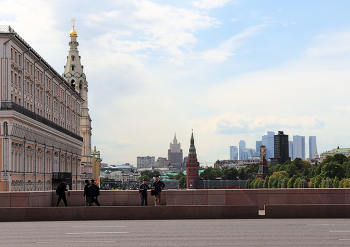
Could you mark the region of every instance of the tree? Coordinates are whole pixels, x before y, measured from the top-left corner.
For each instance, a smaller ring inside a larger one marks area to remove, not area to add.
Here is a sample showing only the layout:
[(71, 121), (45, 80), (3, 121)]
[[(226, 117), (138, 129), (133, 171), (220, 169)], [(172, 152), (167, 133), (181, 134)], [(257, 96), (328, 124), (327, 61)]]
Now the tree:
[(343, 166), (336, 162), (332, 162), (325, 164), (321, 169), (321, 177), (326, 177), (333, 178), (337, 177), (340, 178), (344, 178), (345, 176), (345, 171), (343, 167)]
[(267, 177), (266, 175), (265, 180), (263, 184), (263, 188), (269, 188), (269, 179), (270, 179), (268, 175)]
[(277, 171), (279, 172), (275, 172), (271, 175), (274, 177), (279, 178), (288, 178), (288, 173), (285, 171)]
[(335, 177), (332, 182), (332, 187), (334, 188), (338, 188), (339, 186), (340, 181), (338, 177)]
[(185, 176), (183, 172), (181, 171), (175, 176), (175, 180), (180, 180), (181, 177)]
[(336, 154), (332, 157), (332, 161), (335, 162), (339, 163), (341, 165), (345, 162), (349, 161), (348, 160), (348, 158), (343, 154)]
[(231, 167), (229, 168), (224, 170), (222, 175), (222, 179), (227, 180), (237, 180), (238, 175), (238, 171), (237, 170), (235, 167)]
[(294, 174), (288, 182), (287, 187), (288, 188), (297, 188), (293, 186), (295, 185), (294, 184), (297, 179), (297, 176), (295, 175)]
[(252, 188), (251, 183), (252, 185), (252, 180), (251, 179), (247, 179), (246, 183), (245, 184), (245, 188), (249, 189)]
[(147, 175), (142, 175), (144, 176), (140, 176), (138, 180), (141, 181), (143, 181), (143, 179), (146, 179), (147, 182), (151, 180), (149, 176)]
[(297, 178), (294, 183), (293, 187), (296, 188), (301, 188), (302, 186), (302, 181), (299, 181), (302, 179), (298, 178)]
[(187, 176), (182, 176), (179, 181), (179, 187), (183, 189), (185, 189), (187, 185), (186, 186), (186, 182)]

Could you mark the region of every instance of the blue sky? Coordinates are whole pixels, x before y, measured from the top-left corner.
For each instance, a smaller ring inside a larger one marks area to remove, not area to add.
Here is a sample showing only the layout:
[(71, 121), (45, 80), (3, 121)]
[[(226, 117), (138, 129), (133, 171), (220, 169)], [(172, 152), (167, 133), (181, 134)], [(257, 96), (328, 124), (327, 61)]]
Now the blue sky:
[(157, 0), (77, 1), (0, 1), (0, 25), (9, 24), (61, 74), (68, 52), (69, 33), (71, 29), (71, 18), (75, 17), (80, 53), (89, 84), (89, 105), (93, 128), (92, 145), (101, 151), (104, 162), (111, 164), (120, 164), (128, 162), (135, 165), (137, 156), (148, 156), (165, 157), (175, 131), (182, 146), (184, 154), (188, 153), (190, 135), (193, 128), (199, 163), (212, 165), (217, 159), (229, 159), (229, 146), (238, 144), (240, 140), (245, 140), (248, 147), (254, 148), (257, 140), (268, 131), (283, 131), (290, 136), (305, 135), (308, 145), (308, 136), (317, 135), (318, 153), (340, 146), (350, 147), (349, 121), (350, 106), (347, 94), (350, 88), (349, 78), (350, 36), (349, 1), (291, 1), (195, 0), (183, 1)]

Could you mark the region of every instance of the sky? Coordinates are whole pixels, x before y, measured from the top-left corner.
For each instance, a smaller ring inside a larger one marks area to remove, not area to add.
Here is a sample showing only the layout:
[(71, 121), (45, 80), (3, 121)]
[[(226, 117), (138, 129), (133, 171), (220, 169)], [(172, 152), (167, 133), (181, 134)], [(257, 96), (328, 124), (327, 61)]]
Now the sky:
[(89, 86), (89, 107), (92, 120), (92, 144), (100, 151), (104, 163), (118, 165), (126, 163), (136, 165), (137, 156), (167, 157), (167, 152), (175, 134), (182, 147), (184, 156), (188, 155), (191, 132), (193, 128), (198, 160), (202, 165), (212, 165), (216, 160), (229, 159), (229, 146), (238, 146), (240, 140), (245, 140), (247, 148), (255, 148), (255, 142), (268, 131), (284, 131), (291, 141), (294, 134), (306, 136), (306, 157), (308, 157), (308, 136), (316, 136), (318, 153), (338, 147), (350, 147), (349, 117), (350, 103), (347, 95), (350, 90), (350, 34), (349, 1), (297, 0), (140, 0), (82, 1), (0, 0), (0, 25), (9, 25), (37, 51), (58, 72), (62, 74), (68, 53), (69, 33), (72, 27), (70, 19), (75, 18), (75, 29), (78, 34), (79, 50)]

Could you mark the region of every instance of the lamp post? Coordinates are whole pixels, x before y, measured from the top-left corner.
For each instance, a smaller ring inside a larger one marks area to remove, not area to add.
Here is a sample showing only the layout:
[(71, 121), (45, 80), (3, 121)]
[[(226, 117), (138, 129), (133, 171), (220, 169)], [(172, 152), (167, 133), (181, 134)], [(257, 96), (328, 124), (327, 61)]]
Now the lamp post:
[(221, 187), (222, 190), (222, 179), (220, 179)]
[(226, 178), (226, 182), (227, 188), (228, 190), (228, 180)]
[(205, 180), (203, 178), (204, 186), (204, 190), (205, 188)]
[[(324, 182), (326, 180), (323, 178), (322, 177), (321, 181)], [(324, 184), (325, 183), (323, 183), (323, 184)]]
[(208, 178), (207, 182), (208, 180), (208, 191), (210, 188), (210, 180)]
[(281, 179), (280, 181), (282, 182), (282, 188), (284, 188), (284, 183), (285, 179)]
[(304, 182), (307, 181), (303, 178), (304, 179), (300, 179), (300, 180), (302, 183), (302, 188), (304, 188)]
[(328, 188), (330, 188), (329, 183), (331, 181), (330, 178), (326, 178), (328, 179), (326, 180), (328, 183)]

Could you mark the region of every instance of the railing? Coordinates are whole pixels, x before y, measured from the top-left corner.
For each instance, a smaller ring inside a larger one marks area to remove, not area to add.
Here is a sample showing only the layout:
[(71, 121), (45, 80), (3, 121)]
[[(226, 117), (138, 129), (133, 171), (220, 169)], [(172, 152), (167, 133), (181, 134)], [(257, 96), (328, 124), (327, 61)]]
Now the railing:
[(78, 140), (83, 142), (83, 138), (80, 136), (70, 131), (39, 115), (15, 103), (11, 102), (2, 102), (1, 104), (1, 108), (0, 110), (13, 110), (33, 119), (48, 126), (74, 138)]

